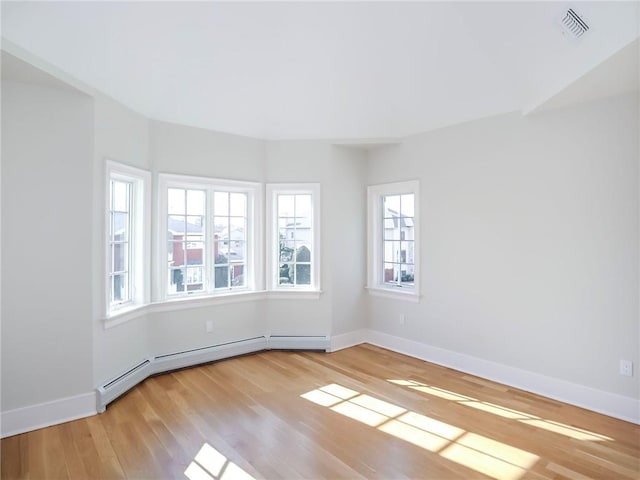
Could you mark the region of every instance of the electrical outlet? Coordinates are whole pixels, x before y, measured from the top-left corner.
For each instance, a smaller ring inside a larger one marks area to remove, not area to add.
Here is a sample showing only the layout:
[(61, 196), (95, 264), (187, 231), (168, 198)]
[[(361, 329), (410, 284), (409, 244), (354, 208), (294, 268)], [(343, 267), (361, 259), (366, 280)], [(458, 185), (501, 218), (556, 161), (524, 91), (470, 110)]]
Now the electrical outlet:
[(620, 360), (620, 375), (627, 376), (633, 376), (633, 362), (628, 360)]
[(401, 325), (405, 325), (405, 314), (401, 313), (400, 315), (399, 313), (399, 324)]
[(207, 322), (206, 320), (206, 332), (208, 333), (212, 333), (213, 331), (213, 322), (212, 320), (208, 320)]

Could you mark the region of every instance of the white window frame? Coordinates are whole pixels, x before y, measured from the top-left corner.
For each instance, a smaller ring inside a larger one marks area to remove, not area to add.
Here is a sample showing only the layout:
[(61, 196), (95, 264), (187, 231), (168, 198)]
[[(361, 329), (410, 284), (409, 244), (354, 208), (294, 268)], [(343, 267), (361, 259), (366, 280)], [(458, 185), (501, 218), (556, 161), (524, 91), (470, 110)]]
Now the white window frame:
[[(215, 299), (232, 295), (244, 295), (262, 290), (263, 269), (262, 264), (262, 183), (161, 173), (158, 176), (157, 228), (155, 287), (156, 302), (172, 302), (193, 299)], [(206, 190), (205, 221), (205, 245), (204, 274), (206, 286), (204, 290), (191, 292), (186, 291), (170, 295), (167, 282), (168, 274), (167, 256), (168, 258), (167, 217), (169, 188)], [(247, 194), (246, 270), (248, 270), (244, 286), (233, 286), (223, 289), (215, 289), (213, 280), (214, 272), (213, 266), (206, 253), (212, 250), (214, 236), (213, 207), (213, 191), (235, 192)]]
[[(320, 218), (321, 214), (320, 207), (320, 183), (278, 183), (266, 185), (267, 211), (267, 257), (266, 266), (267, 287), (271, 298), (279, 296), (286, 298), (290, 295), (300, 298), (316, 299), (321, 292), (321, 270), (320, 255), (321, 249)], [(311, 194), (312, 216), (311, 224), (313, 229), (312, 236), (313, 240), (311, 258), (311, 285), (300, 285), (292, 286), (279, 285), (279, 259), (278, 216), (277, 199), (279, 194), (291, 195), (300, 194)]]
[[(416, 302), (420, 299), (420, 215), (419, 180), (408, 181), (369, 186), (367, 190), (368, 200), (368, 269), (367, 289), (371, 295), (380, 296)], [(414, 263), (415, 272), (413, 285), (387, 284), (383, 281), (383, 197), (391, 195), (402, 195), (405, 194), (414, 194)]]
[[(115, 318), (125, 316), (149, 303), (150, 299), (150, 224), (151, 194), (150, 190), (151, 176), (148, 171), (107, 159), (106, 164), (105, 187), (104, 259), (105, 279), (104, 297), (105, 307), (105, 320), (112, 326)], [(130, 259), (129, 286), (131, 293), (131, 300), (115, 305), (111, 305), (110, 267), (110, 189), (111, 179), (126, 182), (131, 185), (130, 204)], [(117, 323), (128, 320), (122, 318)]]

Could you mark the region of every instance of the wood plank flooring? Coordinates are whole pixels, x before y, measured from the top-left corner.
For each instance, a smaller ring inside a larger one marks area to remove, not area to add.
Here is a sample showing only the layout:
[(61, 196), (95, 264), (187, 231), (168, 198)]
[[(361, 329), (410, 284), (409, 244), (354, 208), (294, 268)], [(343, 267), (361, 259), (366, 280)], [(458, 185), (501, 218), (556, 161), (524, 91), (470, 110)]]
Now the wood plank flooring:
[(1, 441), (1, 479), (114, 478), (143, 479), (295, 479), (299, 478), (444, 479), (640, 479), (640, 427), (635, 425), (375, 347), (362, 345), (333, 353), (271, 351), (195, 367), (150, 378), (114, 403), (103, 414), (7, 438)]

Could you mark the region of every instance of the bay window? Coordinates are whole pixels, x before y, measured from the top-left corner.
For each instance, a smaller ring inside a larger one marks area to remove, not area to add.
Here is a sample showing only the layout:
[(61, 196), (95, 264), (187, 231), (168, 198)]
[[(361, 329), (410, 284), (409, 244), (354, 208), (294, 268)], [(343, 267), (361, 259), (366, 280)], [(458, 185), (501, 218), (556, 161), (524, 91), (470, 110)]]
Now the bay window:
[(260, 232), (259, 219), (261, 185), (256, 183), (162, 174), (159, 177), (160, 234), (167, 236), (160, 241), (160, 260), (166, 281), (160, 286), (160, 300), (197, 295), (211, 295), (256, 290), (259, 283), (259, 273)]

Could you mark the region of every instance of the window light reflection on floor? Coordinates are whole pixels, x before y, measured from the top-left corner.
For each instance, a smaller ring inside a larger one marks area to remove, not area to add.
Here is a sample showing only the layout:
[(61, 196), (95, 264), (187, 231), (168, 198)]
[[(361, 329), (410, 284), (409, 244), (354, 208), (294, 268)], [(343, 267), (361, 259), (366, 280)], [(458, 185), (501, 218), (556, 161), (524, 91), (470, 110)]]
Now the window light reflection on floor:
[(307, 400), (419, 447), (440, 455), (444, 458), (499, 480), (518, 480), (539, 460), (538, 456), (517, 448), (465, 430), (396, 405), (346, 388), (336, 384), (331, 384), (306, 393), (300, 396)]
[(431, 395), (458, 403), (469, 407), (523, 423), (542, 429), (569, 437), (576, 440), (587, 441), (612, 441), (613, 439), (609, 437), (572, 426), (545, 419), (526, 413), (490, 403), (481, 401), (477, 399), (411, 380), (390, 379), (389, 382)]
[(235, 464), (231, 462), (223, 455), (206, 442), (184, 472), (185, 476), (191, 480), (255, 480), (254, 478)]

